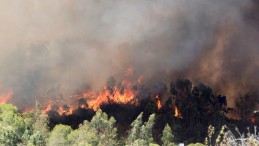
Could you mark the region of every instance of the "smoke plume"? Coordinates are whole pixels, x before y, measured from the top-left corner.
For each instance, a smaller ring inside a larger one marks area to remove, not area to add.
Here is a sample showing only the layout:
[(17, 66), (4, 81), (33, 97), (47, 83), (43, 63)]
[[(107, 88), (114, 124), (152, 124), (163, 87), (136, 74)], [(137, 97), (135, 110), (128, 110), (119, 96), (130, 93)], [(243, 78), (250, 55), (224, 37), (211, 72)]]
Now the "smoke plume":
[(257, 90), (259, 79), (258, 73), (259, 69), (259, 51), (258, 44), (259, 34), (258, 30), (259, 14), (258, 2), (254, 0), (160, 0), (129, 0), (125, 1), (117, 0), (104, 1), (98, 0), (80, 0), (76, 1), (70, 0), (55, 1), (47, 0), (28, 0), (18, 1), (2, 0), (0, 7), (0, 91), (5, 92), (12, 88), (13, 94), (11, 102), (21, 107), (28, 104), (33, 105), (35, 99), (45, 99), (50, 97), (54, 94), (70, 95), (82, 88), (100, 89), (111, 75), (117, 80), (121, 80), (125, 75), (126, 68), (131, 68), (134, 76), (142, 76), (145, 84), (160, 81), (168, 83), (172, 80), (179, 78), (187, 78), (196, 83), (202, 82), (212, 87), (215, 91), (228, 96), (232, 99), (230, 103), (240, 94)]

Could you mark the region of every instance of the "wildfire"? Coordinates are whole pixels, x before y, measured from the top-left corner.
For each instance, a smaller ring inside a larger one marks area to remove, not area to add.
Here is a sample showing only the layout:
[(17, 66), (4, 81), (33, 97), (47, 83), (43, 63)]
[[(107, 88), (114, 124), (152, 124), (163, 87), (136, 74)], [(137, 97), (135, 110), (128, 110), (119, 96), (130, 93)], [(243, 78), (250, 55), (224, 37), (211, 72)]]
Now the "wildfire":
[[(95, 111), (102, 105), (107, 104), (113, 103), (120, 104), (126, 104), (137, 105), (139, 101), (137, 101), (141, 98), (136, 98), (141, 94), (141, 90), (137, 90), (139, 86), (142, 86), (142, 82), (143, 76), (138, 77), (136, 80), (132, 80), (131, 76), (130, 78), (129, 78), (133, 73), (134, 72), (134, 68), (130, 67), (126, 72), (125, 74), (126, 80), (120, 81), (122, 82), (117, 83), (114, 81), (115, 83), (108, 84), (109, 82), (107, 84), (101, 91), (95, 91), (88, 89), (75, 93), (74, 95), (66, 96), (58, 97), (60, 96), (54, 97), (48, 97), (49, 99), (48, 104), (44, 106), (47, 107), (42, 111), (45, 113), (52, 111), (52, 110), (56, 112), (60, 115), (69, 115), (73, 114), (73, 112), (79, 108), (84, 109), (91, 109)], [(160, 109), (162, 108), (162, 104), (159, 95), (153, 94), (157, 96), (155, 96), (155, 101), (157, 104), (157, 108)], [(180, 113), (177, 107), (175, 105), (175, 117), (182, 118)]]
[[(44, 110), (43, 111), (43, 112), (47, 113), (51, 110), (55, 110), (56, 111), (61, 115), (65, 114), (66, 115), (70, 115), (74, 112), (73, 111), (79, 108), (85, 108), (85, 109), (89, 108), (95, 110), (96, 110), (103, 104), (113, 103), (130, 104), (137, 104), (137, 100), (136, 96), (138, 93), (138, 91), (133, 89), (132, 83), (127, 80), (125, 80), (121, 82), (120, 86), (117, 85), (113, 87), (109, 87), (105, 86), (103, 90), (100, 92), (93, 91), (89, 90), (82, 92), (84, 93), (74, 95), (67, 97), (74, 103), (69, 103), (69, 105), (65, 104), (62, 100), (49, 100), (48, 104)], [(77, 101), (77, 103), (73, 101)], [(83, 103), (79, 102), (80, 101), (83, 101), (81, 102)]]
[(43, 110), (44, 113), (46, 113), (50, 111), (51, 109), (52, 103), (51, 99), (48, 103), (48, 104), (46, 108), (46, 109)]
[(182, 118), (181, 114), (178, 109), (176, 105), (175, 107), (175, 112), (174, 116), (178, 118)]
[(48, 113), (49, 111), (54, 109), (55, 110), (60, 114), (58, 115), (63, 115), (63, 114), (67, 115), (71, 115), (76, 108), (77, 107), (66, 106), (68, 105), (59, 106), (59, 104), (63, 103), (59, 101), (57, 101), (55, 102), (51, 100), (50, 99), (47, 106), (43, 111), (44, 113)]
[(13, 94), (12, 90), (10, 90), (6, 93), (2, 94), (0, 94), (0, 104), (4, 104), (5, 103), (11, 98)]
[(162, 107), (161, 102), (158, 95), (155, 97), (157, 101), (157, 105), (158, 109), (162, 109), (160, 108)]
[(56, 111), (60, 114), (58, 115), (63, 115), (63, 114), (67, 115), (71, 115), (73, 113), (74, 109), (75, 108), (70, 108), (69, 106), (65, 107), (67, 106), (63, 107), (59, 107), (58, 111)]
[[(136, 101), (137, 103), (136, 99), (137, 91), (134, 91), (132, 88), (132, 83), (126, 80), (125, 79), (122, 83), (123, 88), (118, 88), (117, 86), (113, 87), (110, 91), (107, 87), (105, 87), (103, 92), (98, 93), (94, 93), (88, 92), (84, 93), (84, 98), (86, 98), (88, 106), (92, 109), (95, 110), (100, 107), (101, 104), (109, 103), (113, 102), (115, 103), (119, 103), (128, 104), (126, 103), (134, 104)], [(92, 97), (89, 99), (87, 99), (87, 97)], [(111, 91), (112, 89), (112, 93)]]

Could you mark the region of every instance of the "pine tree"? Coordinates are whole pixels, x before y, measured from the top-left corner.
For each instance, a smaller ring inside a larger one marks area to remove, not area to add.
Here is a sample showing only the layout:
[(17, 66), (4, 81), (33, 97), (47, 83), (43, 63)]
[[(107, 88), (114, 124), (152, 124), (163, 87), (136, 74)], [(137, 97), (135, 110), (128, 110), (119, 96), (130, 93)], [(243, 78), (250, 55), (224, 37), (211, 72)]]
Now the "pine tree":
[(44, 146), (45, 144), (45, 140), (43, 136), (40, 131), (35, 132), (33, 135), (30, 136), (29, 144), (31, 144), (37, 146)]
[(155, 121), (155, 114), (150, 115), (148, 121), (143, 124), (142, 119), (143, 113), (139, 113), (141, 114), (132, 122), (131, 127), (132, 127), (129, 133), (126, 143), (127, 146), (132, 146), (139, 145), (139, 146), (152, 144), (153, 140), (152, 131)]
[(140, 138), (144, 140), (146, 144), (148, 144), (152, 142), (153, 142), (152, 130), (155, 123), (155, 114), (154, 114), (150, 115), (150, 116), (147, 122), (146, 122), (141, 126), (140, 133)]
[(163, 143), (163, 146), (175, 146), (177, 145), (173, 142), (174, 134), (173, 136), (171, 128), (167, 123), (163, 131), (163, 135), (161, 139)]
[(51, 132), (48, 140), (48, 145), (51, 146), (55, 146), (59, 145), (66, 146), (70, 145), (69, 143), (68, 136), (71, 132), (72, 130), (70, 126), (66, 126), (66, 125), (59, 124), (58, 126), (57, 124)]
[(34, 118), (35, 122), (33, 128), (33, 133), (34, 137), (37, 136), (39, 136), (39, 132), (40, 134), (41, 135), (43, 139), (43, 143), (45, 143), (49, 133), (49, 129), (48, 125), (49, 123), (49, 119), (48, 115), (42, 112), (40, 108), (40, 105), (38, 101), (36, 101), (35, 106), (35, 111)]
[(89, 145), (93, 146), (97, 146), (99, 142), (97, 135), (95, 134), (90, 126), (90, 121), (89, 123), (86, 119), (83, 124), (81, 124), (77, 130), (73, 130), (68, 136), (68, 139), (71, 145), (77, 146), (80, 145), (87, 146)]
[(143, 113), (141, 112), (137, 118), (132, 122), (131, 127), (132, 127), (128, 135), (127, 141), (126, 144), (128, 145), (132, 145), (134, 141), (138, 139), (139, 137), (141, 127), (143, 122), (142, 121)]
[(107, 114), (101, 111), (103, 110), (99, 109), (98, 109), (95, 115), (92, 119), (91, 122), (86, 121), (85, 120), (83, 124), (79, 126), (78, 130), (75, 130), (71, 132), (72, 133), (68, 135), (68, 138), (71, 144), (78, 145), (90, 145), (97, 146), (102, 145), (111, 146), (118, 145), (117, 133), (117, 129), (115, 126), (116, 120), (112, 117), (109, 119)]
[(99, 144), (104, 145), (112, 145), (110, 146), (116, 145), (118, 144), (117, 137), (117, 128), (115, 128), (115, 125), (116, 121), (112, 116), (109, 120), (108, 117), (109, 116), (100, 109), (98, 109), (95, 116), (92, 119), (90, 123), (90, 127), (91, 127), (93, 132), (99, 137)]

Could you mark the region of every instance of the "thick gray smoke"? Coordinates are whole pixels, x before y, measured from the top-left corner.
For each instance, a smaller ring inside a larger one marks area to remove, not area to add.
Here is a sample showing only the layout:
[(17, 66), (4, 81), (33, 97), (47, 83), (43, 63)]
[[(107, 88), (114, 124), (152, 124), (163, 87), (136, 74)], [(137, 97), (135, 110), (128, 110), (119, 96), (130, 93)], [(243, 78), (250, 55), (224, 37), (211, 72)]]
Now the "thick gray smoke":
[(62, 0), (58, 1), (48, 0), (26, 0), (18, 1), (2, 0), (0, 7), (0, 85), (2, 92), (11, 88), (13, 92), (12, 102), (21, 107), (26, 103), (32, 105), (35, 99), (43, 99), (57, 92), (67, 96), (86, 85), (98, 90), (105, 83), (107, 78), (113, 76), (119, 79), (123, 78), (125, 70), (129, 67), (134, 68), (136, 76), (142, 75), (144, 82), (155, 81), (159, 80), (168, 82), (172, 79), (181, 78), (187, 78), (195, 82), (202, 82), (209, 85), (220, 93), (233, 97), (251, 90), (256, 90), (259, 79), (259, 63), (258, 59), (259, 55), (258, 41), (259, 37), (258, 28), (258, 11), (255, 7), (256, 3), (251, 0), (121, 0)]

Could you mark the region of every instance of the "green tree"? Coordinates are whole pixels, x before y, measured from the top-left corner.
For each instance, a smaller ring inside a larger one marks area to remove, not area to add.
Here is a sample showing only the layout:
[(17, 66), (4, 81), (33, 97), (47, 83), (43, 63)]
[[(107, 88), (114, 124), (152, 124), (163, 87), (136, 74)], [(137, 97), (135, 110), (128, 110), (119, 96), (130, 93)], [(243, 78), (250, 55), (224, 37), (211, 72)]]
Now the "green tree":
[(66, 126), (66, 125), (59, 124), (58, 126), (57, 124), (51, 132), (48, 140), (48, 145), (51, 146), (57, 146), (61, 145), (63, 146), (70, 145), (68, 138), (68, 136), (71, 132), (72, 130), (70, 126)]
[(138, 139), (139, 137), (141, 127), (143, 122), (142, 121), (143, 113), (141, 112), (137, 118), (131, 123), (131, 130), (129, 132), (126, 144), (128, 145), (132, 145), (134, 141)]
[(155, 123), (155, 114), (154, 114), (150, 115), (150, 116), (147, 122), (146, 122), (141, 126), (140, 133), (140, 138), (144, 140), (145, 142), (145, 144), (149, 144), (149, 143), (153, 142), (152, 130)]
[(35, 132), (32, 136), (31, 134), (28, 144), (29, 142), (29, 145), (40, 146), (44, 146), (45, 144), (45, 140), (43, 136), (40, 131)]
[(47, 138), (49, 133), (49, 129), (48, 125), (49, 123), (49, 119), (48, 115), (42, 112), (40, 108), (40, 105), (38, 101), (36, 101), (35, 105), (35, 109), (34, 118), (35, 122), (33, 128), (33, 135), (37, 135), (36, 136), (40, 134), (43, 138), (44, 143), (47, 141), (45, 141)]
[(29, 141), (32, 134), (33, 134), (32, 131), (31, 131), (27, 129), (26, 129), (22, 137), (22, 143), (25, 145), (27, 145)]
[(91, 146), (89, 145), (93, 146), (97, 146), (98, 144), (98, 138), (95, 134), (95, 133), (92, 132), (88, 121), (83, 121), (85, 122), (81, 125), (79, 127), (77, 130), (73, 130), (68, 136), (68, 139), (71, 145), (76, 146)]
[(175, 146), (177, 145), (173, 142), (174, 136), (172, 133), (171, 127), (167, 124), (166, 125), (162, 133), (163, 135), (161, 139), (163, 143), (163, 146)]
[(23, 134), (25, 130), (25, 125), (24, 120), (20, 114), (19, 115), (18, 111), (16, 107), (10, 104), (1, 104), (0, 107), (0, 142), (1, 144), (10, 145), (16, 145), (19, 141), (20, 143)]
[(131, 125), (131, 129), (128, 136), (126, 143), (126, 145), (131, 146), (139, 145), (139, 146), (152, 144), (153, 140), (152, 131), (155, 121), (155, 114), (150, 115), (148, 121), (143, 124), (142, 120), (143, 114), (144, 113), (140, 113), (140, 115), (133, 121)]
[(91, 122), (86, 121), (85, 120), (83, 124), (79, 126), (78, 130), (75, 130), (70, 133), (72, 134), (69, 134), (68, 138), (71, 144), (78, 145), (91, 145), (96, 146), (101, 145), (105, 145), (109, 146), (118, 145), (117, 134), (117, 130), (115, 127), (116, 120), (112, 117), (109, 120), (107, 114), (102, 112), (101, 109), (98, 109), (95, 115), (92, 119)]
[(23, 113), (22, 116), (24, 120), (25, 128), (25, 130), (22, 136), (22, 142), (24, 145), (28, 145), (29, 139), (30, 141), (30, 136), (33, 135), (33, 128), (32, 124), (33, 126), (35, 122), (34, 117), (34, 113), (30, 112), (25, 112), (27, 113)]
[(100, 109), (98, 109), (95, 115), (92, 119), (90, 123), (90, 127), (91, 126), (93, 131), (99, 138), (99, 143), (102, 145), (117, 145), (118, 141), (117, 140), (117, 128), (115, 128), (115, 125), (116, 121), (112, 116), (109, 120), (108, 117), (109, 116)]
[(1, 127), (0, 132), (0, 145), (3, 144), (3, 145), (14, 146), (19, 142), (19, 139), (17, 135), (14, 131), (12, 126), (9, 126), (5, 127)]

